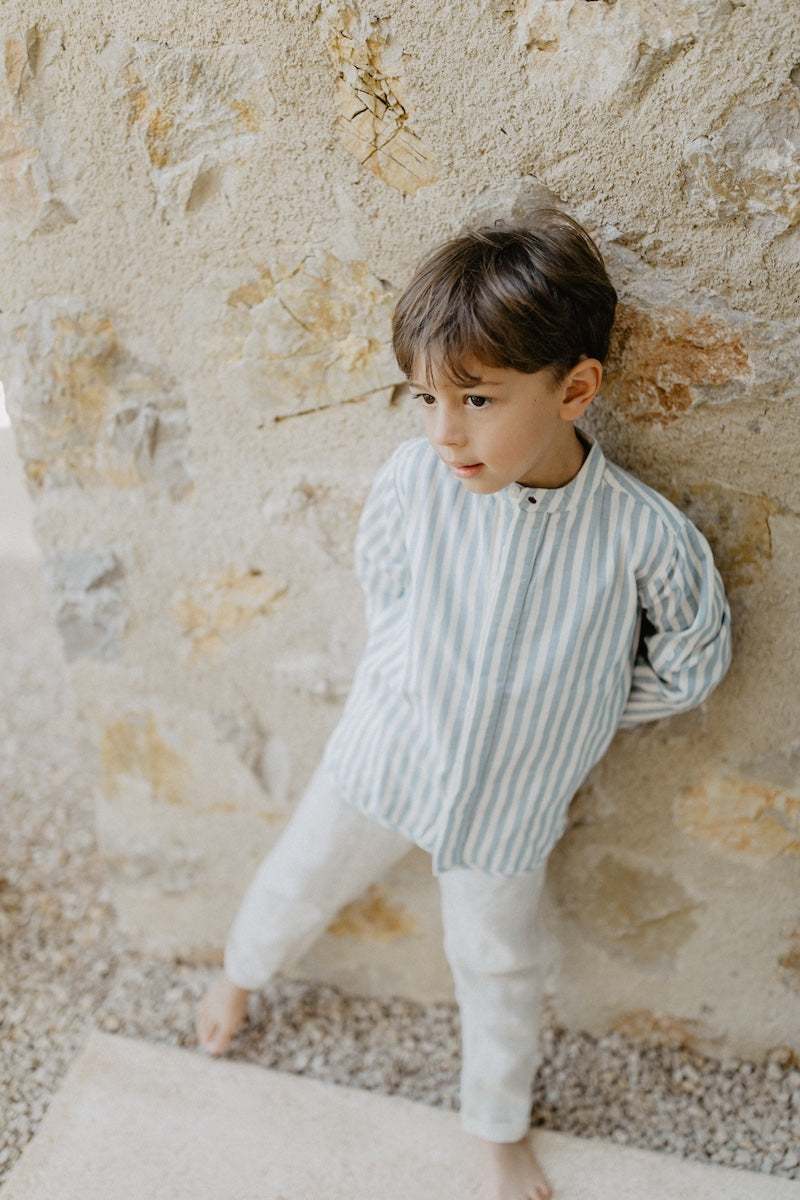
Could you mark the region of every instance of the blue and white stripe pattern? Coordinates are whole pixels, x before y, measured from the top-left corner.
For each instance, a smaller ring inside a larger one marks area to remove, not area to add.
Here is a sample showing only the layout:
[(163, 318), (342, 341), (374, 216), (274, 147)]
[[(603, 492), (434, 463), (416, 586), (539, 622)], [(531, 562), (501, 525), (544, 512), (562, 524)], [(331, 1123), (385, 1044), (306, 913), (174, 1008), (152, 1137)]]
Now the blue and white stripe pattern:
[(357, 569), (367, 602), (368, 640), (344, 713), (326, 748), (325, 764), (344, 798), (431, 852), (436, 873), (463, 866), (499, 875), (522, 874), (543, 861), (564, 830), (570, 799), (592, 766), (602, 757), (617, 729), (688, 710), (702, 701), (724, 675), (730, 659), (729, 612), (706, 540), (679, 510), (626, 472), (609, 463), (594, 442), (579, 474), (562, 489), (529, 488), (516, 484), (490, 495), (471, 493), (444, 466), (424, 438), (401, 445), (380, 472), (364, 510), (356, 546)]

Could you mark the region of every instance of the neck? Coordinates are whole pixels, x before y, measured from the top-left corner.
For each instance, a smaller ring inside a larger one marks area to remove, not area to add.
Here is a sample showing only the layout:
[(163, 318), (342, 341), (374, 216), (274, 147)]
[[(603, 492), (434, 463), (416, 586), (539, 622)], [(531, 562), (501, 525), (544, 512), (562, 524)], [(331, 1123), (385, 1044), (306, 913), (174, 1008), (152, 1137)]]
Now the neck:
[(554, 490), (565, 486), (573, 480), (580, 471), (589, 451), (588, 445), (580, 438), (574, 425), (570, 424), (567, 429), (564, 443), (560, 448), (557, 458), (543, 475), (534, 479), (524, 478), (518, 481), (524, 486), (543, 488)]

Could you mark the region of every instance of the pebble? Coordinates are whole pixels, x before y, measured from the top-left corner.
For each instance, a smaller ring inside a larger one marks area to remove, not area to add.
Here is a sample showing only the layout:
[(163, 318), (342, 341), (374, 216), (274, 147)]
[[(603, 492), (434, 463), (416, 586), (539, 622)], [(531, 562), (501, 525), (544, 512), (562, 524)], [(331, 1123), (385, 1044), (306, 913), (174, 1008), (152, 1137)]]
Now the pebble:
[[(154, 959), (127, 945), (116, 921), (103, 868), (94, 844), (91, 790), (80, 754), (76, 723), (56, 636), (48, 624), (34, 567), (3, 562), (0, 577), (0, 761), (2, 873), (0, 880), (0, 932), (4, 959), (0, 977), (0, 1077), (3, 1081), (4, 1118), (0, 1127), (0, 1186), (39, 1125), (47, 1106), (92, 1028), (193, 1048), (193, 1012), (211, 977), (210, 968)], [(800, 1070), (792, 1050), (779, 1047), (764, 1064), (713, 1060), (682, 1048), (632, 1043), (617, 1033), (600, 1039), (547, 1027), (543, 1039), (543, 1062), (533, 1091), (535, 1125), (800, 1180)], [(331, 987), (281, 978), (252, 1001), (250, 1018), (232, 1046), (232, 1058), (453, 1109), (458, 1105), (459, 1031), (455, 1006), (348, 996)]]

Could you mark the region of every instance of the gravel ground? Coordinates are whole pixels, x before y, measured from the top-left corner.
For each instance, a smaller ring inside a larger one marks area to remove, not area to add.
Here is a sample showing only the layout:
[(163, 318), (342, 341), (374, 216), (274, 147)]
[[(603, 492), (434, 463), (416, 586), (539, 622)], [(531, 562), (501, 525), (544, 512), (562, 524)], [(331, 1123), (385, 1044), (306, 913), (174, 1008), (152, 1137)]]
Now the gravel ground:
[[(30, 564), (4, 562), (0, 564), (0, 864), (0, 1183), (36, 1130), (59, 1083), (93, 1027), (191, 1048), (193, 1009), (209, 978), (209, 969), (137, 955), (120, 935), (93, 838), (88, 781), (78, 748), (77, 729), (56, 637), (46, 621), (37, 568)], [(552, 1029), (545, 1034), (545, 1062), (536, 1084), (535, 1122), (544, 1127), (800, 1179), (800, 1062), (789, 1052), (775, 1052), (766, 1063), (710, 1060), (683, 1048), (635, 1044), (618, 1035), (597, 1039)], [(237, 1059), (452, 1108), (456, 1105), (459, 1049), (457, 1017), (451, 1004), (418, 1005), (404, 1000), (384, 1002), (344, 995), (332, 988), (283, 979), (258, 1000), (232, 1054)]]

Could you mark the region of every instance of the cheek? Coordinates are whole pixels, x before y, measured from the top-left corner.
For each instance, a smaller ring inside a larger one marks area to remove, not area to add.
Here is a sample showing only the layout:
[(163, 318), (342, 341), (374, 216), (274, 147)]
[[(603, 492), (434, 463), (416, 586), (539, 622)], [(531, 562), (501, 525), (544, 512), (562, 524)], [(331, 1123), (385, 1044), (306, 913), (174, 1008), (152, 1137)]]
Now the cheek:
[(515, 425), (514, 427), (496, 431), (493, 439), (495, 446), (505, 457), (512, 458), (524, 457), (533, 441), (532, 431), (526, 426)]

